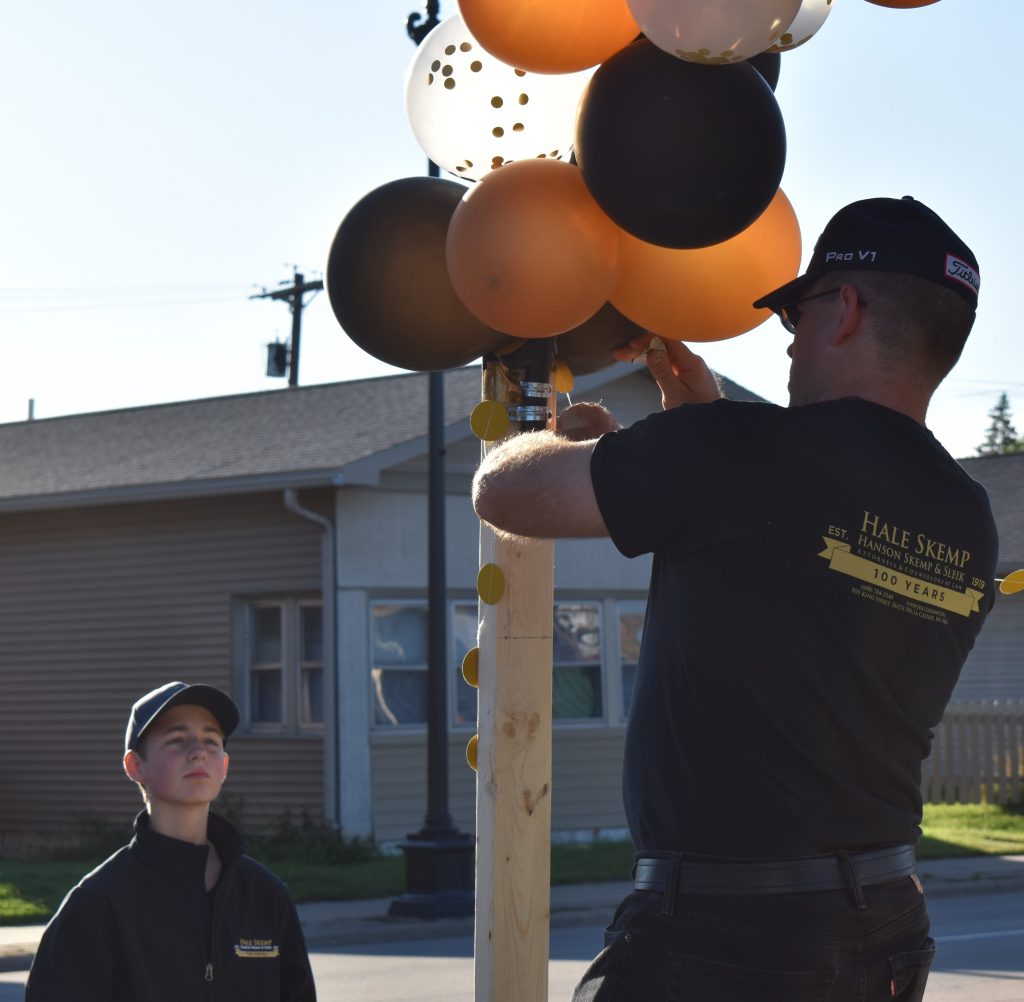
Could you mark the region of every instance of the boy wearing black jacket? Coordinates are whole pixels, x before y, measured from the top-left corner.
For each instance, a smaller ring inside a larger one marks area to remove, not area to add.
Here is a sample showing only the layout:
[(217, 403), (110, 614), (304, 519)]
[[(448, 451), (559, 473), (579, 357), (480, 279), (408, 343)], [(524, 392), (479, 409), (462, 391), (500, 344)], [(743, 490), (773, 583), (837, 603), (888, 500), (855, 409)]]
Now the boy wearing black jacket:
[(134, 838), (72, 889), (44, 932), (26, 986), (26, 1002), (176, 1002), (205, 999), (241, 1002), (315, 1002), (315, 988), (300, 923), (287, 890), (274, 875), (246, 855), (239, 833), (225, 820), (208, 811), (228, 773), (227, 740), (239, 722), (238, 708), (226, 694), (211, 686), (172, 682), (141, 697), (133, 707), (126, 731), (124, 769), (143, 794), (147, 809), (136, 817)]

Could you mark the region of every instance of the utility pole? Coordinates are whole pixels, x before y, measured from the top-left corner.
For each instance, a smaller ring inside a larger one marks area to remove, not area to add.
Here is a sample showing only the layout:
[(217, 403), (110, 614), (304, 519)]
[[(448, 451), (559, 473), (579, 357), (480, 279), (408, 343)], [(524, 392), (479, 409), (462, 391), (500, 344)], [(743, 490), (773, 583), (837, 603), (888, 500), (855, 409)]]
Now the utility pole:
[(324, 289), (323, 280), (306, 281), (303, 274), (295, 268), (292, 284), (282, 283), (285, 287), (274, 291), (267, 291), (248, 297), (252, 299), (271, 299), (288, 301), (292, 312), (292, 326), (289, 352), (288, 381), (289, 387), (297, 387), (298, 377), (302, 311), (306, 305), (305, 294), (311, 292), (315, 294)]

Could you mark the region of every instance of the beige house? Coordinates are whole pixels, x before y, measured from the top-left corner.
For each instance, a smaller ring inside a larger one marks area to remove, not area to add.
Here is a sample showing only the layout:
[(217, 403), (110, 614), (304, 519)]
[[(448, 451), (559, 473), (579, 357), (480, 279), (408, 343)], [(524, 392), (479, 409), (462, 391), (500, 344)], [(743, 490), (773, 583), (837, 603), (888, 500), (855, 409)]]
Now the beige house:
[[(408, 375), (3, 425), (0, 431), (0, 852), (73, 832), (86, 818), (119, 822), (130, 818), (140, 802), (120, 768), (127, 709), (139, 694), (170, 679), (210, 682), (231, 691), (242, 710), (242, 725), (231, 743), (229, 790), (250, 829), (288, 810), (332, 819), (347, 833), (390, 843), (421, 827), (426, 809), (427, 376)], [(553, 828), (558, 838), (624, 830), (618, 771), (647, 585), (648, 559), (626, 560), (606, 540), (557, 543), (555, 577)], [(467, 493), (480, 450), (467, 419), (480, 394), (480, 373), (472, 368), (445, 373), (447, 576), (448, 580), (450, 797), (454, 822), (465, 833), (474, 828), (474, 778), (463, 751), (475, 728), (475, 693), (458, 674), (462, 656), (475, 641), (478, 526)], [(1024, 698), (1024, 667), (1019, 654), (1024, 622), (1023, 596), (1001, 602), (960, 683), (970, 698)], [(1007, 523), (1002, 571), (1024, 566), (1024, 456), (968, 461), (971, 474), (991, 486), (999, 517)], [(573, 399), (601, 399), (626, 423), (660, 407), (659, 392), (644, 370), (619, 364), (578, 379)], [(734, 399), (756, 399), (728, 381)]]

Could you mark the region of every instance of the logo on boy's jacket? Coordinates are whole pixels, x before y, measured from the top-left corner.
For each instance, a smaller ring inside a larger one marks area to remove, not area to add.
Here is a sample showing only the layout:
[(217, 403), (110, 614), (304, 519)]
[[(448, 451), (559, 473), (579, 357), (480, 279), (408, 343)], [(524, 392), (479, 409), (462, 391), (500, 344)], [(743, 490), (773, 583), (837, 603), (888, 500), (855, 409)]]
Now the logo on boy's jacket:
[(239, 941), (234, 948), (235, 955), (239, 957), (256, 959), (263, 958), (277, 958), (280, 954), (279, 946), (270, 939), (240, 937)]

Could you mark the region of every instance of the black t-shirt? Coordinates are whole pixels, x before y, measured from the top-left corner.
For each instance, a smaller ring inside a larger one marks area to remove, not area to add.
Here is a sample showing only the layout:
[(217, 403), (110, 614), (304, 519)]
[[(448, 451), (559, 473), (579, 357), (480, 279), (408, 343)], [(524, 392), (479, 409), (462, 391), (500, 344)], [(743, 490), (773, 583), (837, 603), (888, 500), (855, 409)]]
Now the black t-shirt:
[(992, 604), (998, 539), (986, 494), (921, 425), (906, 416), (857, 398), (793, 408), (727, 401), (678, 407), (600, 439), (590, 466), (597, 500), (614, 544), (627, 556), (654, 553), (649, 602), (627, 732), (623, 784), (627, 821), (638, 849), (666, 849), (723, 857), (778, 858), (917, 841), (921, 815), (920, 766), (967, 655)]

